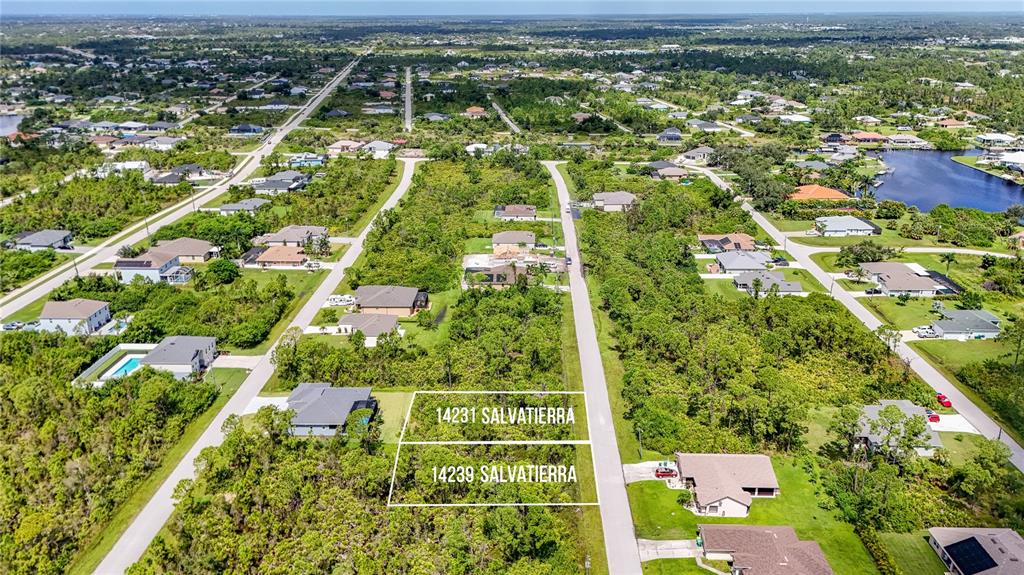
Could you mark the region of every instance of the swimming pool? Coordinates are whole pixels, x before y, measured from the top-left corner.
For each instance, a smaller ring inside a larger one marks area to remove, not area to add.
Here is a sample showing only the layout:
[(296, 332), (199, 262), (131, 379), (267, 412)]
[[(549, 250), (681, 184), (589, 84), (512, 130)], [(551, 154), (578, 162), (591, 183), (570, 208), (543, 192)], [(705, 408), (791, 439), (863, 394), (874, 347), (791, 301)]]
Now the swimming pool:
[(139, 369), (142, 356), (128, 356), (121, 364), (106, 374), (102, 379), (108, 379), (124, 377)]

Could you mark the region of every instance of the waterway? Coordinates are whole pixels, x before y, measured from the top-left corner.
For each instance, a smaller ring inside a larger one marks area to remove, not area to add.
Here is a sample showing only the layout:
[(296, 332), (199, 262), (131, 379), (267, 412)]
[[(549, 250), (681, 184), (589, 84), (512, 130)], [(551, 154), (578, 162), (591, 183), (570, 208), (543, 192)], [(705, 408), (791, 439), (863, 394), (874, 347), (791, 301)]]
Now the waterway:
[(980, 150), (949, 152), (925, 150), (897, 150), (879, 153), (881, 158), (894, 171), (879, 178), (884, 184), (875, 189), (875, 198), (899, 200), (927, 212), (940, 203), (954, 207), (969, 207), (991, 212), (1003, 211), (1012, 205), (1024, 203), (1024, 187), (955, 162), (951, 158), (958, 155), (980, 155)]
[(17, 131), (20, 123), (24, 116), (6, 114), (4, 115), (0, 115), (0, 137), (6, 136)]

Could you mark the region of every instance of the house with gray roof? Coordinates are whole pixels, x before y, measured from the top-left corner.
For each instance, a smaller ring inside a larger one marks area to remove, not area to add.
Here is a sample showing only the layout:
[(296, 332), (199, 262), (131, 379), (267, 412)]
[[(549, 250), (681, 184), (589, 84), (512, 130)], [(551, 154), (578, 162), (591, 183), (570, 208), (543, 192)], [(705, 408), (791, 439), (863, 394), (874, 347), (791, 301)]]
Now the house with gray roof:
[(876, 282), (882, 294), (890, 296), (898, 296), (902, 294), (906, 294), (917, 297), (959, 293), (960, 287), (954, 283), (948, 278), (936, 272), (930, 271), (915, 263), (887, 262), (866, 262), (859, 265), (872, 281)]
[(252, 185), (255, 192), (259, 194), (272, 195), (289, 192), (297, 191), (303, 189), (309, 181), (309, 177), (301, 172), (294, 170), (285, 170), (269, 176), (261, 180), (253, 180)]
[(38, 251), (48, 249), (68, 249), (71, 247), (72, 233), (66, 230), (57, 230), (48, 229), (36, 231), (28, 231), (17, 234), (12, 237), (13, 247), (16, 249), (28, 251)]
[(505, 221), (535, 220), (537, 216), (536, 206), (523, 204), (509, 204), (507, 205), (500, 205), (496, 206), (493, 213), (495, 218)]
[(600, 192), (593, 194), (592, 200), (596, 209), (605, 212), (618, 212), (627, 210), (634, 205), (637, 199), (636, 195), (626, 191), (614, 191), (610, 192)]
[(528, 252), (536, 247), (536, 240), (535, 233), (530, 231), (504, 231), (493, 234), (491, 239), (492, 251), (495, 255), (499, 255), (511, 253), (521, 253)]
[(371, 395), (371, 388), (351, 388), (333, 387), (328, 383), (300, 383), (287, 398), (287, 407), (295, 413), (291, 421), (290, 434), (297, 436), (333, 436), (344, 432), (347, 421), (352, 412), (362, 409), (368, 409), (372, 411), (370, 418), (377, 412), (377, 402)]
[(675, 127), (670, 127), (665, 129), (656, 136), (657, 141), (663, 142), (682, 141), (682, 133), (680, 129)]
[(367, 313), (358, 313), (354, 314), (345, 314), (338, 320), (339, 334), (346, 336), (351, 336), (357, 331), (362, 333), (365, 338), (364, 343), (365, 347), (375, 347), (380, 336), (389, 333), (396, 333), (400, 336), (405, 334), (398, 324), (398, 317), (394, 315)]
[(681, 484), (693, 493), (692, 510), (696, 515), (728, 517), (746, 517), (754, 497), (773, 498), (779, 494), (779, 485), (769, 457), (761, 454), (692, 454), (676, 453), (676, 460)]
[(758, 251), (727, 251), (715, 255), (721, 273), (737, 274), (745, 272), (760, 271), (767, 269), (772, 260), (771, 256), (767, 253)]
[(993, 339), (999, 335), (1001, 319), (986, 310), (952, 310), (942, 309), (940, 313), (943, 319), (933, 321), (931, 325), (937, 337), (943, 339), (967, 341), (965, 340)]
[(429, 299), (426, 292), (413, 287), (389, 285), (365, 285), (357, 288), (355, 294), (357, 307), (364, 313), (400, 316), (410, 316), (416, 314), (420, 309), (429, 309)]
[(165, 338), (153, 349), (142, 358), (139, 364), (171, 372), (177, 379), (186, 379), (209, 368), (217, 355), (216, 338), (201, 336), (170, 336)]
[(878, 421), (880, 412), (887, 406), (895, 406), (907, 417), (919, 417), (925, 421), (925, 433), (915, 451), (921, 457), (931, 457), (937, 449), (943, 446), (939, 435), (931, 426), (927, 419), (928, 413), (925, 408), (918, 406), (907, 400), (882, 400), (877, 404), (864, 406), (860, 420), (861, 430), (857, 437), (867, 449), (873, 451), (881, 447), (886, 440), (881, 430), (872, 429), (872, 422)]
[(707, 162), (715, 152), (713, 148), (706, 146), (701, 146), (683, 153), (682, 156), (685, 160), (696, 162)]
[(260, 236), (253, 239), (253, 244), (268, 246), (294, 246), (301, 247), (305, 246), (307, 242), (314, 241), (318, 241), (322, 238), (328, 238), (328, 231), (326, 227), (322, 226), (294, 225), (288, 225), (281, 229), (277, 232)]
[(857, 236), (880, 235), (882, 230), (873, 223), (862, 218), (846, 215), (840, 216), (828, 216), (820, 217), (815, 219), (814, 229), (823, 237), (836, 237)]
[(731, 575), (833, 575), (833, 571), (818, 543), (810, 540), (800, 540), (793, 528), (789, 526), (742, 525), (730, 524), (699, 524), (698, 529), (700, 545), (699, 551), (705, 560), (729, 562)]
[(255, 214), (256, 210), (271, 203), (271, 201), (263, 198), (248, 198), (232, 203), (228, 203), (221, 205), (218, 209), (219, 213), (226, 216), (241, 212), (245, 212), (251, 214)]
[(804, 292), (801, 282), (786, 281), (783, 272), (775, 272), (760, 270), (742, 273), (734, 277), (734, 284), (738, 289), (745, 290), (749, 295), (754, 295), (755, 291), (760, 294), (765, 294), (774, 289), (780, 294), (792, 294)]
[(1007, 528), (953, 528), (935, 527), (929, 529), (929, 545), (935, 551), (950, 573), (954, 575), (1019, 575), (1024, 572), (1024, 538), (1014, 530)]

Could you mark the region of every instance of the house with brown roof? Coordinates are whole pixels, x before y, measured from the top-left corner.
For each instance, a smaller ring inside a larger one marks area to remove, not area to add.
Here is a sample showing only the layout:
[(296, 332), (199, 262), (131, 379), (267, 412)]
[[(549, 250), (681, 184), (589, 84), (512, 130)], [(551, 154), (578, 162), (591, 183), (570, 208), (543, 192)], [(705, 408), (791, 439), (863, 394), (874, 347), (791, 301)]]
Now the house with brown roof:
[(487, 112), (484, 107), (476, 106), (469, 106), (465, 111), (463, 115), (473, 119), (485, 117), (487, 116)]
[(391, 315), (396, 316), (409, 316), (414, 315), (422, 309), (429, 309), (429, 299), (427, 293), (414, 287), (387, 285), (365, 285), (357, 288), (355, 295), (357, 306), (362, 313)]
[(734, 525), (730, 524), (698, 525), (700, 549), (703, 558), (707, 560), (727, 561), (730, 565), (732, 575), (833, 575), (833, 571), (817, 542), (800, 540), (791, 526)]
[(838, 201), (851, 199), (846, 194), (838, 190), (816, 184), (809, 184), (796, 187), (794, 192), (790, 194), (789, 199), (795, 201), (834, 200)]
[(676, 458), (680, 482), (693, 493), (692, 510), (696, 515), (730, 517), (744, 517), (748, 515), (750, 506), (754, 497), (775, 497), (779, 492), (779, 486), (769, 456), (755, 454), (691, 454), (677, 453)]
[(865, 262), (859, 266), (868, 276), (871, 280), (878, 284), (882, 294), (890, 296), (898, 296), (905, 293), (916, 297), (959, 293), (959, 287), (940, 274), (927, 270), (919, 264), (914, 263), (888, 262)]
[(110, 321), (111, 315), (109, 304), (103, 301), (79, 298), (65, 301), (49, 301), (45, 303), (39, 318), (39, 330), (53, 332), (60, 331), (67, 335), (84, 335), (91, 334)]
[(275, 245), (269, 247), (256, 257), (255, 263), (263, 267), (274, 266), (301, 267), (308, 261), (308, 256), (306, 255), (303, 247), (295, 246)]
[(876, 132), (858, 131), (851, 134), (851, 138), (858, 143), (880, 143), (885, 141), (886, 137), (881, 134)]
[(698, 240), (704, 247), (708, 253), (718, 253), (726, 251), (749, 251), (756, 250), (755, 239), (747, 233), (731, 233), (729, 234), (700, 234), (697, 236)]
[(157, 241), (150, 251), (157, 251), (172, 254), (178, 257), (180, 262), (185, 263), (201, 263), (206, 261), (219, 255), (220, 249), (210, 242), (192, 238), (183, 237), (171, 240), (163, 240)]
[(1014, 530), (1007, 528), (940, 528), (929, 528), (929, 544), (945, 565), (950, 574), (957, 575), (1019, 575), (1024, 573), (1024, 538)]
[(968, 122), (961, 121), (954, 118), (948, 118), (937, 122), (936, 123), (937, 126), (945, 128), (964, 128), (969, 126)]
[(533, 249), (536, 245), (536, 238), (534, 232), (526, 231), (505, 231), (492, 234), (492, 253), (496, 256), (504, 255), (526, 253)]

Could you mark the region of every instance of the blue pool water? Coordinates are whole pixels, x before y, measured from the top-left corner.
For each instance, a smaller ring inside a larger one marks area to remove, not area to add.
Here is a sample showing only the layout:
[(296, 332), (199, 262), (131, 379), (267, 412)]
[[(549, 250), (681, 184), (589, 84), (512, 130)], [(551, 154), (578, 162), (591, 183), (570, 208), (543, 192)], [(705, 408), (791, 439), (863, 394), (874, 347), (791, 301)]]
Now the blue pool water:
[(139, 368), (140, 362), (140, 358), (134, 357), (128, 360), (113, 373), (112, 373), (110, 377), (115, 378), (126, 376)]
[(884, 184), (874, 190), (877, 199), (894, 199), (928, 212), (938, 204), (946, 204), (952, 207), (976, 208), (989, 212), (1005, 211), (1011, 205), (1024, 203), (1024, 188), (1018, 185), (953, 161), (951, 157), (957, 155), (979, 155), (979, 150), (952, 152), (917, 150), (897, 150), (880, 153), (880, 158), (895, 172), (880, 177)]

